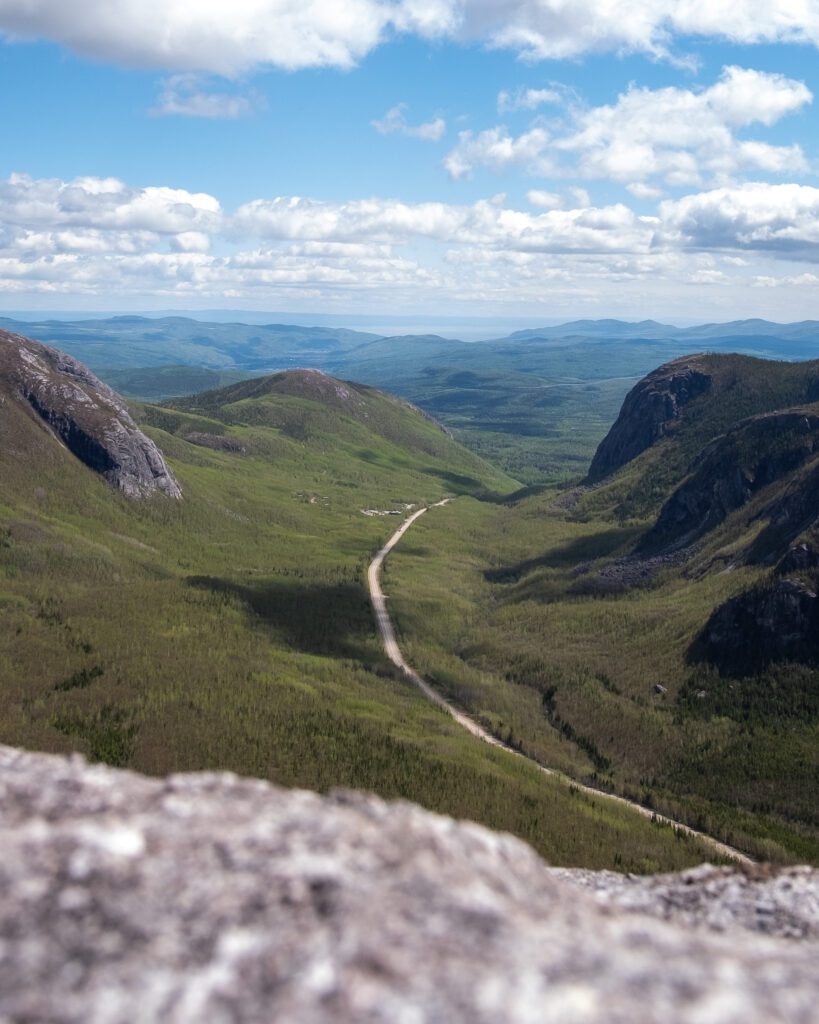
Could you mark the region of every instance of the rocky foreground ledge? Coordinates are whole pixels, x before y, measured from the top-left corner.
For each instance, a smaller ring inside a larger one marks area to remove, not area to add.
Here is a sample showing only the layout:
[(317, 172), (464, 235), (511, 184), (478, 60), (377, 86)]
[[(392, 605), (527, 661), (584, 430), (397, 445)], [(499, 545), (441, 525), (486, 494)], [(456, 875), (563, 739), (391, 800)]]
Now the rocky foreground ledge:
[(310, 1022), (470, 1022), (743, 1024), (816, 1021), (819, 998), (819, 871), (805, 870), (736, 872), (709, 868), (653, 879), (548, 869), (527, 846), (513, 838), (427, 813), (416, 807), (358, 795), (319, 796), (215, 774), (186, 775), (158, 781), (73, 760), (0, 748), (0, 1021), (29, 1022)]

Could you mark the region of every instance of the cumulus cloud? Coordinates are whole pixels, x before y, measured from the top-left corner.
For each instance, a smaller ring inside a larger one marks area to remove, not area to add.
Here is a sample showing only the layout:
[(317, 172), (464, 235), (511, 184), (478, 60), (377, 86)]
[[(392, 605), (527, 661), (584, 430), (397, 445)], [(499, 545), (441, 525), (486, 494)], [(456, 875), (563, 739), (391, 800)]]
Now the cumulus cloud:
[(628, 191), (637, 199), (648, 200), (656, 200), (662, 198), (665, 193), (661, 188), (654, 187), (641, 182), (634, 182), (627, 186)]
[(772, 125), (787, 114), (795, 113), (813, 100), (812, 94), (804, 83), (779, 75), (731, 66), (724, 69), (718, 82), (701, 92), (673, 87), (655, 90), (633, 86), (614, 103), (575, 113), (575, 131), (555, 143), (560, 149), (577, 155), (580, 172), (589, 177), (609, 178), (629, 184), (657, 177), (672, 185), (700, 184), (704, 179), (727, 178), (743, 170), (764, 170), (774, 172), (805, 170), (806, 162), (800, 146), (775, 146), (752, 140), (738, 140), (735, 131), (755, 124)]
[(254, 110), (254, 102), (249, 97), (215, 90), (209, 87), (207, 78), (195, 73), (181, 73), (169, 77), (164, 81), (158, 101), (151, 113), (156, 116), (178, 115), (211, 119), (237, 119), (248, 115)]
[(38, 37), (56, 40), (81, 54), (128, 65), (164, 68), (174, 71), (207, 71), (229, 77), (259, 67), (274, 66), (292, 70), (312, 66), (350, 67), (379, 43), (390, 22), (390, 6), (377, 0), (347, 0), (343, 9), (332, 0), (234, 0), (230, 3), (216, 0), (87, 0), (75, 5), (60, 0), (0, 0), (0, 29), (14, 37)]
[(167, 235), (191, 231), (217, 231), (223, 218), (219, 200), (207, 194), (165, 187), (133, 188), (114, 178), (81, 177), (67, 182), (57, 179), (35, 179), (23, 174), (14, 174), (4, 181), (0, 181), (0, 223), (35, 229), (43, 224), (51, 228), (70, 226), (99, 230), (146, 231)]
[(340, 203), (327, 203), (305, 198), (291, 197), (257, 201), (240, 206), (233, 219), (233, 230), (240, 236), (255, 236), (269, 239), (360, 242), (365, 239), (377, 243), (406, 244), (419, 240), (474, 245), (520, 252), (586, 252), (649, 251), (654, 229), (651, 221), (638, 217), (624, 205), (556, 210), (536, 214), (512, 209), (504, 205), (504, 196), (468, 205), (433, 203), (408, 204), (393, 200), (372, 199)]
[(409, 106), (405, 103), (399, 103), (386, 112), (383, 118), (371, 122), (374, 128), (381, 134), (399, 134), (427, 141), (439, 141), (446, 132), (446, 122), (442, 117), (437, 117), (428, 122), (410, 126), (406, 119), (406, 113)]
[(798, 259), (819, 260), (819, 188), (794, 184), (749, 183), (739, 187), (717, 189), (684, 197), (676, 201), (666, 201), (660, 204), (659, 214), (664, 244), (710, 249), (751, 250), (773, 253)]
[(768, 127), (812, 102), (813, 96), (805, 84), (782, 75), (728, 66), (714, 85), (700, 90), (671, 87), (656, 90), (633, 86), (612, 104), (588, 108), (570, 103), (565, 126), (550, 126), (551, 135), (538, 122), (516, 137), (503, 125), (478, 132), (462, 132), (444, 164), (452, 178), (468, 177), (480, 165), (499, 172), (518, 165), (531, 174), (570, 174), (591, 179), (610, 179), (631, 187), (639, 198), (650, 197), (645, 184), (654, 178), (673, 188), (726, 182), (742, 173), (762, 171), (775, 174), (802, 172), (808, 168), (805, 156), (799, 145), (773, 145), (761, 140), (740, 138), (738, 133), (755, 125)]
[(535, 60), (575, 57), (590, 52), (642, 52), (662, 57), (667, 55), (678, 35), (715, 37), (748, 44), (783, 41), (817, 44), (819, 40), (819, 11), (815, 4), (789, 0), (617, 0), (601, 3), (595, 0), (463, 0), (460, 4), (461, 16), (455, 34), (461, 38), (478, 39), (496, 47), (514, 50), (526, 59)]
[(13, 38), (47, 38), (96, 59), (178, 71), (207, 71), (228, 77), (260, 67), (300, 68), (322, 66), (350, 67), (394, 33), (410, 33), (427, 39), (444, 38), (509, 49), (530, 60), (572, 57), (591, 52), (639, 52), (667, 56), (677, 36), (715, 37), (743, 43), (786, 41), (819, 45), (819, 8), (807, 0), (610, 0), (602, 5), (596, 0), (346, 0), (343, 6), (334, 0), (197, 0), (84, 0), (80, 4), (59, 0), (0, 0), (0, 31)]
[(819, 263), (819, 187), (758, 183), (713, 189), (661, 202), (653, 216), (641, 216), (623, 203), (595, 207), (582, 189), (568, 189), (562, 196), (531, 190), (528, 209), (517, 209), (502, 195), (469, 204), (407, 203), (385, 197), (334, 202), (292, 196), (257, 200), (225, 212), (215, 197), (162, 186), (141, 189), (112, 178), (80, 178), (69, 182), (16, 175), (0, 183), (0, 293), (173, 297), (206, 301), (246, 297), (273, 304), (287, 297), (330, 302), (333, 296), (367, 293), (367, 301), (416, 303), (445, 298), (502, 303), (541, 302), (551, 286), (594, 309), (606, 296), (616, 305), (629, 290), (643, 298), (649, 276), (653, 295), (680, 295), (680, 288), (708, 288), (716, 292), (759, 285), (758, 295), (768, 295), (767, 281), (781, 281), (783, 289), (803, 288), (809, 279), (788, 261)]
[(534, 189), (527, 192), (527, 201), (533, 206), (546, 209), (560, 208), (564, 205), (563, 200), (560, 194), (543, 190), (538, 190)]

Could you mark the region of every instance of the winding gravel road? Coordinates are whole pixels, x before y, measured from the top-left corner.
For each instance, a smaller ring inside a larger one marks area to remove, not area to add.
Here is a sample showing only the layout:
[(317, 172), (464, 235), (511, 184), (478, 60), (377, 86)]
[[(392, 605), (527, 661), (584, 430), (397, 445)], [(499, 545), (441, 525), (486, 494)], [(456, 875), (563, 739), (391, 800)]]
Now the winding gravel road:
[(500, 748), (517, 757), (523, 757), (540, 771), (589, 795), (613, 801), (629, 808), (647, 818), (669, 825), (701, 840), (722, 855), (744, 864), (754, 864), (753, 860), (738, 850), (684, 824), (659, 814), (631, 800), (584, 785), (557, 771), (546, 767), (509, 746), (490, 733), (464, 712), (458, 709), (431, 686), (405, 659), (398, 644), (380, 581), (381, 569), (386, 558), (416, 521), (431, 508), (446, 506), (452, 499), (447, 498), (430, 506), (420, 508), (408, 517), (377, 553), (368, 568), (368, 586), (376, 620), (387, 657), (431, 701), (447, 713), (463, 728), (475, 737), (492, 746)]

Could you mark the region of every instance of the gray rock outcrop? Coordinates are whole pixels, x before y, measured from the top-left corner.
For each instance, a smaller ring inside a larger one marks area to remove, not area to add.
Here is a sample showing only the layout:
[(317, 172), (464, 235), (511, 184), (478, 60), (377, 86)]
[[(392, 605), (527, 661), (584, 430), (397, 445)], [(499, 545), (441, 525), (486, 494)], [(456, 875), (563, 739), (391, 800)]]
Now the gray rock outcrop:
[(129, 497), (143, 497), (159, 492), (173, 498), (181, 498), (181, 490), (158, 447), (137, 427), (121, 398), (82, 364), (70, 356), (30, 339), (0, 329), (0, 394), (19, 401), (64, 444), (69, 451)]
[(589, 470), (588, 479), (593, 482), (603, 479), (635, 458), (669, 433), (679, 419), (685, 406), (709, 390), (712, 378), (697, 365), (697, 356), (691, 356), (676, 360), (662, 366), (641, 380), (627, 395), (618, 418), (596, 451)]
[(787, 660), (814, 663), (819, 659), (819, 599), (816, 592), (799, 579), (771, 579), (730, 599), (715, 610), (692, 647), (692, 655), (695, 660), (707, 660), (714, 664), (725, 674), (734, 675), (753, 674), (772, 662)]
[(180, 776), (160, 781), (67, 759), (0, 748), (0, 886), (0, 1021), (136, 1024), (143, 1022), (315, 1022), (613, 1024), (766, 1024), (815, 1022), (819, 987), (817, 938), (819, 873), (809, 870), (741, 875), (712, 869), (652, 880), (548, 869), (526, 845), (511, 837), (363, 795), (320, 796), (214, 774)]
[(710, 443), (697, 457), (691, 474), (674, 492), (663, 506), (655, 524), (642, 539), (638, 549), (645, 553), (674, 550), (688, 545), (722, 523), (732, 513), (747, 504), (753, 496), (769, 485), (788, 478), (801, 466), (813, 457), (819, 448), (819, 415), (798, 410), (787, 410), (747, 419)]

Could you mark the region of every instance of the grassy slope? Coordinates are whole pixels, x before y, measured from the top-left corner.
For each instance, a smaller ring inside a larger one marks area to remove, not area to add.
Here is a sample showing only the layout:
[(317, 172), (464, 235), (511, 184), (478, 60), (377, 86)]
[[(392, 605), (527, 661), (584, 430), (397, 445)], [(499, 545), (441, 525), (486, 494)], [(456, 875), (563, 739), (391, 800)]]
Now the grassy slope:
[[(386, 508), (478, 490), (508, 490), (512, 482), (451, 442), (438, 428), (391, 400), (365, 393), (364, 417), (329, 411), (299, 394), (268, 393), (251, 399), (238, 387), (227, 404), (209, 397), (199, 402), (200, 412), (144, 406), (136, 411), (168, 456), (185, 492), (185, 501), (126, 502), (17, 413), (9, 401), (2, 408), (0, 527), (0, 739), (51, 751), (81, 749), (95, 758), (149, 772), (221, 768), (321, 790), (336, 786), (363, 787), (517, 833), (555, 862), (643, 870), (679, 867), (703, 859), (702, 847), (620, 809), (579, 795), (541, 776), (525, 763), (473, 741), (389, 670), (377, 641), (363, 583), (364, 566), (397, 520), (362, 516), (362, 507)], [(247, 449), (242, 456), (198, 447), (183, 440), (190, 432), (230, 435)]]
[[(629, 465), (607, 485), (583, 497), (573, 509), (560, 508), (557, 492), (540, 493), (506, 506), (462, 500), (419, 525), (413, 544), (398, 551), (389, 570), (393, 608), (411, 658), (446, 691), (533, 755), (586, 779), (634, 795), (766, 858), (819, 861), (819, 821), (815, 796), (819, 785), (819, 673), (807, 667), (780, 665), (753, 679), (721, 679), (714, 671), (689, 661), (689, 645), (716, 606), (765, 576), (762, 568), (747, 565), (729, 573), (719, 571), (765, 526), (759, 514), (787, 483), (772, 484), (705, 538), (693, 563), (663, 571), (652, 588), (584, 597), (580, 587), (606, 559), (628, 553), (651, 522), (672, 482), (684, 476), (691, 454), (728, 423), (763, 408), (775, 408), (803, 398), (817, 367), (725, 359), (711, 363), (722, 391), (718, 399), (695, 410), (675, 441), (662, 442)], [(589, 562), (591, 571), (578, 576), (575, 565)], [(655, 682), (667, 689), (664, 695), (654, 693)]]

